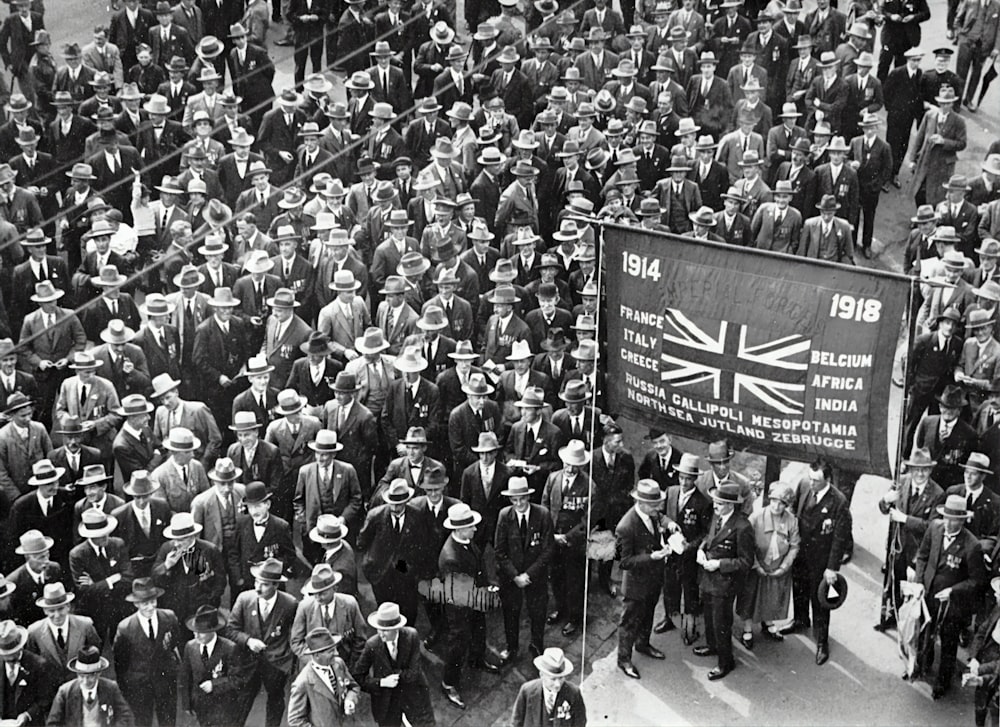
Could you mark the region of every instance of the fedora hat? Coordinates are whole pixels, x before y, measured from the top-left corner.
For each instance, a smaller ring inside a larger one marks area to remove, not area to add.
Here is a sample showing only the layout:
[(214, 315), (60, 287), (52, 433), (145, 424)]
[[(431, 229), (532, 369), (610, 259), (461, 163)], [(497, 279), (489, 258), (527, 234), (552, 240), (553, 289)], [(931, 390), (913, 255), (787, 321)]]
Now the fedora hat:
[(159, 488), (158, 482), (150, 479), (149, 474), (147, 470), (137, 470), (132, 472), (129, 482), (124, 487), (125, 493), (133, 497), (150, 495)]
[(591, 455), (582, 441), (577, 439), (572, 439), (566, 445), (560, 448), (558, 452), (560, 458), (564, 464), (582, 467), (589, 463)]
[(942, 407), (963, 409), (968, 403), (966, 396), (962, 388), (956, 385), (948, 385), (935, 399)]
[(568, 403), (579, 403), (588, 401), (591, 397), (589, 392), (587, 383), (581, 379), (575, 379), (567, 381), (562, 391), (558, 395), (560, 399)]
[(67, 591), (62, 582), (58, 581), (44, 584), (42, 596), (35, 600), (35, 605), (41, 609), (54, 608), (60, 608), (69, 604), (75, 599), (75, 594)]
[(173, 427), (169, 432), (167, 438), (163, 440), (162, 446), (169, 451), (187, 452), (197, 450), (201, 445), (200, 439), (194, 435), (190, 429), (183, 427)]
[(594, 316), (589, 314), (579, 314), (571, 328), (574, 330), (596, 332), (597, 328)]
[(474, 350), (471, 341), (465, 340), (456, 342), (456, 347), (454, 351), (447, 354), (448, 357), (454, 360), (465, 360), (472, 361), (478, 359), (479, 355)]
[(247, 253), (242, 269), (251, 274), (259, 274), (268, 272), (274, 268), (274, 262), (270, 258), (266, 250), (252, 250)]
[(596, 361), (598, 357), (597, 345), (595, 341), (591, 340), (585, 340), (579, 342), (577, 347), (571, 353), (572, 358), (579, 361)]
[(198, 253), (204, 256), (218, 255), (222, 255), (230, 248), (225, 242), (224, 234), (209, 233), (204, 240), (204, 244), (197, 249)]
[(385, 221), (385, 225), (389, 227), (406, 228), (413, 224), (408, 218), (406, 211), (401, 209), (393, 209), (390, 213), (389, 218)]
[[(330, 247), (346, 247), (350, 246), (352, 242), (348, 235), (348, 230), (333, 228), (326, 240), (322, 240), (322, 245)], [(341, 270), (337, 272), (352, 272), (348, 270)], [(346, 280), (345, 276), (340, 277)], [(358, 288), (361, 285), (359, 281)], [(344, 291), (337, 292), (346, 292), (346, 288)], [(322, 216), (324, 213), (320, 213)]]
[(495, 433), (491, 431), (489, 432), (480, 432), (478, 438), (477, 444), (470, 447), (470, 450), (477, 453), (484, 453), (500, 450), (500, 445)]
[(360, 281), (356, 280), (352, 271), (347, 269), (336, 270), (332, 280), (328, 285), (329, 288), (337, 292), (349, 292), (357, 291), (361, 286)]
[(702, 472), (699, 464), (699, 459), (697, 455), (687, 453), (683, 453), (678, 464), (673, 466), (673, 470), (677, 473), (682, 475), (698, 477)]
[(638, 502), (655, 503), (663, 502), (666, 498), (665, 494), (656, 481), (652, 479), (640, 479), (636, 484), (635, 488), (631, 491), (630, 496)]
[(832, 211), (840, 209), (840, 205), (837, 201), (835, 196), (831, 194), (824, 194), (816, 208), (820, 211)]
[(110, 664), (106, 657), (101, 656), (100, 649), (96, 646), (85, 646), (78, 651), (77, 656), (69, 661), (67, 667), (69, 670), (79, 674), (93, 674), (102, 672), (109, 668)]
[[(930, 238), (933, 241), (939, 241), (957, 244), (962, 239), (958, 237), (954, 226), (948, 225), (942, 225), (936, 229)], [(942, 257), (942, 261), (946, 266), (957, 267), (965, 267), (966, 259), (960, 251), (954, 250), (945, 253)]]
[(295, 209), (305, 204), (306, 198), (305, 192), (300, 187), (288, 187), (283, 193), (282, 198), (278, 201), (277, 206), (282, 209)]
[(287, 416), (302, 410), (305, 404), (305, 398), (300, 396), (295, 390), (289, 388), (279, 392), (275, 409), (276, 413), (282, 416)]
[(548, 352), (561, 351), (565, 350), (568, 346), (569, 342), (562, 327), (558, 326), (552, 326), (548, 331), (545, 338), (540, 344), (541, 349)]
[[(0, 656), (10, 656), (19, 653), (27, 642), (28, 634), (27, 629), (20, 626), (11, 620), (4, 620), (0, 625)], [(15, 585), (0, 576), (4, 591), (0, 597), (9, 596), (15, 589)]]
[(90, 508), (82, 510), (81, 517), (81, 521), (78, 527), (78, 532), (81, 537), (85, 539), (90, 538), (100, 538), (105, 536), (115, 530), (118, 524), (118, 520), (114, 516), (106, 514), (101, 510)]
[(407, 619), (401, 614), (399, 605), (395, 603), (386, 601), (380, 604), (377, 610), (368, 615), (367, 619), (370, 626), (377, 630), (395, 630), (403, 628), (407, 624)]
[(424, 371), (428, 365), (428, 361), (422, 356), (420, 345), (411, 345), (405, 347), (399, 356), (392, 362), (394, 367), (397, 370), (403, 373), (418, 373)]
[(981, 168), (983, 171), (993, 175), (1000, 176), (1000, 154), (989, 154), (984, 162), (982, 163)]
[(978, 452), (971, 452), (962, 468), (982, 472), (989, 474), (992, 473), (990, 458), (985, 454)]
[(530, 487), (526, 477), (511, 477), (508, 481), (506, 489), (502, 490), (500, 494), (504, 496), (510, 497), (527, 496), (534, 493), (535, 489)]
[(273, 308), (295, 308), (301, 305), (296, 299), (294, 292), (288, 288), (278, 288), (272, 297), (266, 299), (266, 304)]
[(28, 478), (28, 484), (32, 487), (39, 487), (54, 484), (59, 481), (66, 472), (65, 467), (56, 467), (51, 460), (45, 459), (41, 459), (31, 465), (31, 477)]
[(333, 353), (334, 347), (330, 341), (329, 336), (321, 331), (311, 331), (307, 340), (300, 345), (300, 350), (307, 355), (312, 354), (320, 354), (327, 355)]
[[(213, 227), (221, 227), (228, 224), (233, 220), (233, 213), (230, 207), (217, 199), (209, 199), (202, 213), (202, 218)], [(270, 172), (262, 162), (252, 162), (250, 171), (253, 172), (254, 165), (263, 166), (264, 169), (260, 171)]]
[(918, 224), (937, 221), (938, 217), (933, 206), (925, 203), (917, 208), (916, 215), (910, 218), (911, 222)]
[(227, 620), (217, 607), (206, 604), (198, 607), (194, 615), (185, 621), (186, 628), (193, 633), (205, 633), (221, 631), (227, 624)]
[(958, 494), (948, 495), (944, 504), (937, 506), (936, 510), (942, 517), (966, 520), (972, 517), (973, 513), (967, 509), (967, 499), (962, 495)]
[(1000, 256), (1000, 241), (987, 237), (982, 240), (980, 247), (975, 249), (975, 252), (981, 256), (985, 255), (990, 256)]
[(343, 518), (330, 514), (319, 514), (316, 525), (310, 531), (308, 537), (314, 542), (322, 544), (332, 544), (337, 543), (347, 536), (348, 532), (348, 528)]
[(514, 402), (515, 407), (522, 408), (543, 408), (546, 404), (544, 390), (536, 386), (528, 386), (518, 401)]
[(971, 190), (966, 175), (962, 174), (953, 174), (946, 183), (942, 184), (942, 187), (951, 191), (967, 191)]
[[(305, 637), (305, 648), (303, 653), (307, 655), (311, 655), (331, 650), (336, 647), (342, 639), (341, 635), (332, 633), (328, 628), (322, 627), (315, 627), (308, 632)], [(333, 575), (340, 576), (339, 572)]]
[(152, 387), (152, 392), (149, 396), (154, 399), (158, 398), (164, 394), (179, 387), (181, 382), (172, 378), (169, 373), (164, 372), (154, 377), (151, 383)]
[(447, 517), (443, 524), (446, 529), (453, 530), (474, 526), (481, 522), (482, 518), (481, 514), (471, 509), (468, 504), (461, 502), (452, 505), (448, 508)]
[(53, 547), (55, 541), (50, 537), (43, 534), (37, 529), (33, 529), (23, 532), (19, 537), (19, 543), (15, 550), (15, 554), (20, 555), (28, 555), (39, 554), (49, 550)]
[(237, 307), (241, 301), (233, 296), (231, 288), (227, 287), (218, 287), (214, 289), (213, 297), (206, 301), (209, 306), (216, 307)]
[(327, 563), (318, 563), (313, 568), (309, 580), (302, 587), (300, 592), (304, 595), (313, 595), (330, 589), (337, 585), (342, 578), (342, 574), (334, 569)]
[(81, 436), (93, 427), (93, 422), (82, 422), (78, 416), (74, 415), (66, 415), (61, 420), (60, 424), (54, 429), (54, 433), (60, 434), (64, 436)]
[(75, 485), (82, 487), (97, 484), (106, 484), (112, 480), (114, 476), (107, 474), (104, 464), (93, 464), (91, 465), (85, 465), (82, 471), (80, 478), (76, 480)]
[[(255, 579), (262, 580), (274, 583), (280, 583), (287, 582), (288, 578), (283, 574), (284, 566), (282, 562), (276, 558), (270, 557), (261, 562), (251, 566), (250, 569), (251, 574)], [(262, 485), (264, 483), (257, 483)]]
[(243, 431), (251, 431), (259, 429), (260, 425), (257, 419), (255, 412), (251, 411), (239, 411), (234, 414), (232, 423), (227, 427), (231, 430), (236, 432)]
[(817, 598), (822, 606), (829, 610), (834, 610), (839, 608), (845, 602), (848, 591), (848, 585), (846, 580), (842, 574), (835, 572), (835, 582), (832, 586), (824, 577), (820, 582), (817, 588)]
[(714, 442), (709, 444), (706, 460), (711, 464), (720, 464), (728, 462), (732, 460), (734, 453), (725, 443), (719, 442)]
[(727, 481), (723, 482), (709, 491), (709, 495), (715, 502), (738, 505), (744, 501), (738, 484)]
[[(422, 316), (416, 321), (416, 327), (422, 330), (442, 330), (448, 327), (449, 324), (442, 308), (436, 305), (429, 305), (424, 311)], [(440, 276), (439, 281), (435, 281), (440, 285)]]
[(65, 295), (64, 291), (56, 288), (50, 280), (44, 280), (35, 284), (35, 293), (29, 298), (34, 302), (38, 303), (51, 302), (60, 299)]
[(513, 305), (519, 302), (520, 298), (516, 295), (516, 291), (512, 284), (498, 284), (490, 293), (487, 298), (487, 302), (494, 304), (502, 304)]
[(437, 21), (429, 30), (430, 39), (439, 45), (444, 46), (450, 44), (455, 37), (455, 31), (451, 29), (445, 21)]
[(230, 146), (239, 147), (251, 147), (256, 137), (250, 134), (242, 127), (237, 127), (232, 131), (229, 142)]
[(221, 457), (216, 462), (213, 468), (206, 474), (210, 480), (218, 482), (234, 482), (241, 476), (242, 470), (235, 465), (231, 458), (227, 457)]
[(194, 520), (193, 515), (188, 512), (180, 512), (172, 515), (170, 523), (163, 533), (164, 537), (168, 539), (181, 539), (196, 535), (202, 531), (202, 526)]
[(380, 119), (387, 121), (393, 121), (396, 117), (391, 104), (384, 102), (376, 102), (369, 113), (370, 118)]
[(380, 328), (372, 326), (366, 329), (363, 335), (355, 340), (355, 349), (362, 354), (372, 354), (379, 353), (388, 349), (390, 345), (386, 340), (383, 332)]
[(409, 501), (414, 496), (414, 491), (403, 478), (396, 478), (391, 481), (388, 487), (382, 494), (382, 499), (388, 504), (403, 504)]
[(976, 308), (969, 312), (965, 326), (966, 330), (989, 326), (992, 327), (994, 323), (992, 311), (990, 311)]
[(53, 241), (52, 238), (45, 236), (45, 235), (41, 228), (31, 228), (21, 239), (20, 243), (22, 247), (43, 246)]
[(448, 484), (448, 476), (443, 466), (437, 465), (433, 465), (426, 470), (423, 477), (417, 485), (423, 490), (438, 488), (445, 488)]
[(131, 603), (139, 603), (159, 598), (165, 593), (164, 589), (154, 585), (152, 578), (145, 577), (143, 578), (136, 578), (132, 583), (131, 592), (125, 596), (125, 600)]
[(911, 468), (916, 467), (931, 468), (936, 464), (936, 460), (933, 460), (929, 449), (925, 447), (914, 450), (910, 457), (902, 463)]
[(124, 324), (123, 320), (117, 319), (111, 319), (105, 328), (100, 334), (101, 341), (111, 344), (122, 344), (127, 343), (133, 340), (136, 334), (134, 330)]
[(533, 355), (531, 350), (530, 343), (526, 340), (521, 341), (515, 341), (511, 348), (511, 353), (506, 356), (506, 360), (511, 361), (525, 360), (532, 359)]
[[(943, 319), (951, 320), (958, 324), (962, 324), (962, 316), (958, 309), (953, 306), (949, 306), (935, 318), (935, 322), (938, 322)], [(997, 300), (1000, 300), (999, 296)]]
[(335, 431), (327, 429), (322, 429), (318, 431), (314, 440), (308, 443), (309, 448), (316, 452), (323, 453), (335, 453), (340, 451), (344, 448), (342, 443), (338, 441), (338, 437)]
[(200, 272), (196, 266), (189, 264), (184, 266), (178, 274), (173, 277), (173, 284), (180, 288), (188, 288), (199, 287), (205, 280), (204, 274)]
[(549, 647), (544, 650), (543, 653), (533, 659), (533, 664), (540, 673), (553, 677), (565, 677), (572, 673), (574, 669), (573, 664), (566, 658), (562, 649), (555, 647)]

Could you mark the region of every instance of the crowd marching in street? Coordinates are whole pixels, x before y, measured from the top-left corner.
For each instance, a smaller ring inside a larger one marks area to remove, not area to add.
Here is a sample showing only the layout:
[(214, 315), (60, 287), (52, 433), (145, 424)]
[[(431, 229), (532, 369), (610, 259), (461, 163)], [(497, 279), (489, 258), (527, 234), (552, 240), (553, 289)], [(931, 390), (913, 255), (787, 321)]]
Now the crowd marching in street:
[[(600, 228), (606, 222), (864, 267), (884, 251), (872, 239), (881, 196), (906, 185), (915, 207), (903, 271), (921, 281), (911, 315), (917, 335), (906, 368), (905, 475), (879, 502), (890, 523), (887, 602), (878, 628), (892, 629), (906, 593), (926, 600), (931, 615), (916, 670), (940, 697), (960, 678), (976, 686), (976, 725), (997, 724), (1000, 632), (1000, 428), (1000, 139), (988, 151), (974, 180), (954, 171), (967, 144), (966, 127), (998, 72), (1000, 0), (948, 0), (946, 43), (928, 53), (920, 45), (926, 0), (821, 0), (807, 13), (797, 0), (620, 0), (620, 11), (603, 0), (465, 0), (271, 0), (115, 0), (88, 38), (62, 39), (54, 50), (42, 0), (13, 0), (0, 29), (6, 119), (0, 126), (0, 599), (0, 724), (243, 726), (263, 689), (266, 727), (341, 724), (353, 718), (386, 726), (436, 724), (427, 653), (443, 662), (440, 709), (466, 710), (468, 669), (497, 674), (529, 657), (540, 676), (523, 684), (511, 709), (512, 725), (586, 725), (588, 713), (563, 646), (583, 634), (587, 599), (620, 600), (617, 664), (625, 678), (640, 679), (641, 659), (667, 659), (651, 638), (674, 629), (717, 681), (735, 669), (734, 647), (811, 629), (818, 667), (830, 659), (829, 620), (848, 592), (840, 568), (852, 558), (851, 477), (818, 459), (801, 481), (761, 483), (732, 467), (734, 452), (723, 437), (705, 444), (706, 456), (680, 451), (665, 421), (634, 459), (607, 399)], [(277, 89), (268, 43), (292, 47), (293, 82)], [(487, 644), (492, 622), (503, 641)]]

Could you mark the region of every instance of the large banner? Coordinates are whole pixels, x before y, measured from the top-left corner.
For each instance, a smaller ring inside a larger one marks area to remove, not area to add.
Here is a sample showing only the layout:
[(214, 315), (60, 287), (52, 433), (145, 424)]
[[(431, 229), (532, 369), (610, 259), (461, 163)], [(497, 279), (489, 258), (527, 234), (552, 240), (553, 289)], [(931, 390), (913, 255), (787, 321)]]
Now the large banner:
[(608, 225), (605, 229), (609, 394), (612, 411), (645, 424), (706, 441), (719, 434), (752, 451), (802, 461), (822, 454), (837, 465), (891, 477), (887, 440), (887, 416), (893, 359), (901, 321), (910, 290), (907, 277), (713, 243), (701, 243), (670, 235)]

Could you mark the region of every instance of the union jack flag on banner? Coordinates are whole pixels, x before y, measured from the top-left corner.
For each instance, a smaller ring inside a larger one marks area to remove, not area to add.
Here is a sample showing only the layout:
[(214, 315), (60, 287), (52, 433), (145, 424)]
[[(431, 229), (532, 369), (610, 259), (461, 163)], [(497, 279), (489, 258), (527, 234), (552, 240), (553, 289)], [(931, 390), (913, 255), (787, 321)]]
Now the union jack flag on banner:
[(800, 415), (804, 413), (805, 388), (810, 358), (811, 339), (797, 334), (778, 337), (762, 328), (692, 315), (673, 308), (666, 308), (661, 341), (661, 381), (696, 396), (758, 408), (767, 408), (785, 415)]

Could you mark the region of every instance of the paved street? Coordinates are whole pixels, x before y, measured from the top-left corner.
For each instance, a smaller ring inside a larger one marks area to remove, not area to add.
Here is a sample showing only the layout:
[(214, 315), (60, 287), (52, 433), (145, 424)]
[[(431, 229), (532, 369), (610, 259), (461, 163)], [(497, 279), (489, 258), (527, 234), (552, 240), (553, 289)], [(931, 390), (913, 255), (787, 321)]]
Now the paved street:
[[(752, 653), (737, 646), (739, 667), (723, 681), (710, 684), (705, 676), (713, 661), (694, 657), (676, 632), (654, 638), (654, 644), (668, 655), (664, 663), (637, 656), (635, 662), (644, 677), (638, 682), (626, 679), (615, 667), (617, 605), (604, 595), (591, 595), (587, 638), (570, 641), (551, 628), (547, 643), (565, 647), (578, 666), (574, 679), (583, 675), (591, 725), (639, 725), (740, 724), (797, 725), (858, 724), (971, 725), (971, 692), (955, 689), (944, 701), (931, 701), (929, 684), (903, 682), (894, 640), (872, 631), (878, 611), (887, 520), (873, 504), (888, 482), (869, 476), (860, 481), (854, 500), (856, 557), (844, 572), (851, 586), (846, 605), (832, 616), (830, 663), (816, 668), (812, 640), (797, 635), (780, 644), (760, 641)], [(432, 654), (430, 679), (440, 725), (504, 725), (520, 682), (536, 675), (527, 658), (500, 676), (473, 675), (462, 690), (470, 709), (463, 713), (447, 705), (438, 691), (440, 661)], [(876, 231), (879, 255), (872, 264), (887, 270), (900, 270), (913, 202), (903, 189), (883, 196)], [(88, 42), (94, 24), (106, 22), (106, 0), (47, 0), (46, 24), (52, 33), (56, 54), (66, 41)], [(995, 85), (978, 114), (965, 114), (970, 141), (957, 170), (975, 177), (987, 146), (1000, 135), (1000, 118), (997, 114), (1000, 83)], [(933, 19), (924, 26), (924, 48), (928, 50), (944, 43), (944, 0), (930, 3)], [(291, 85), (291, 49), (271, 46), (269, 50), (277, 66), (276, 89)], [(629, 442), (638, 459), (645, 446), (636, 427), (629, 427)], [(499, 616), (492, 625), (490, 644), (500, 648)], [(261, 700), (247, 724), (262, 724)], [(588, 668), (579, 669), (580, 649), (586, 644)], [(367, 702), (361, 704), (359, 723), (369, 724)], [(284, 33), (282, 25), (271, 29), (271, 40)], [(369, 596), (363, 611), (374, 608)], [(336, 94), (344, 93), (338, 80)], [(895, 413), (889, 429), (895, 431)], [(796, 472), (803, 465), (790, 465)]]

